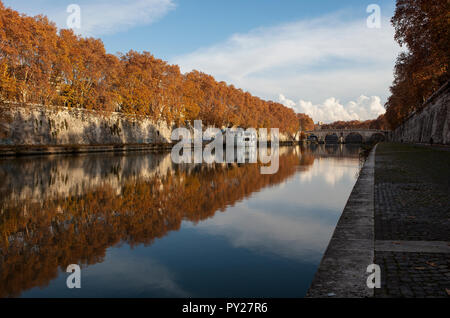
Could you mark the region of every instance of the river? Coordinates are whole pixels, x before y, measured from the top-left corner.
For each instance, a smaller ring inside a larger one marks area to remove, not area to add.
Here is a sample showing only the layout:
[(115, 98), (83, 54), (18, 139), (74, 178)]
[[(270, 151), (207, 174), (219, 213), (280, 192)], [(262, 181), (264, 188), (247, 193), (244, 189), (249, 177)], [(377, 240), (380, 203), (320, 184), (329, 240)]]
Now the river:
[[(261, 175), (259, 164), (173, 164), (169, 153), (145, 153), (141, 152), (92, 154), (73, 156), (40, 156), (0, 159), (0, 297), (304, 297), (360, 171), (359, 147), (347, 145), (280, 147), (279, 171), (273, 175)], [(81, 289), (69, 289), (66, 284), (68, 264), (79, 264), (81, 268)]]

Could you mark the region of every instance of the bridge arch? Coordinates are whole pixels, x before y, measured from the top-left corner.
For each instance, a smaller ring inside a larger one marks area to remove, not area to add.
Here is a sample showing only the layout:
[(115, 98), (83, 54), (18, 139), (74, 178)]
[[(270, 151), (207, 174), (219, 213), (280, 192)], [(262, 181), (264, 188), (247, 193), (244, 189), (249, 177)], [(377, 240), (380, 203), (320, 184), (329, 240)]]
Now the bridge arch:
[(364, 142), (364, 140), (363, 136), (359, 133), (355, 132), (352, 132), (346, 136), (345, 141), (346, 143), (355, 144), (360, 144)]
[(317, 141), (319, 140), (317, 136), (313, 134), (310, 134), (307, 138), (307, 140), (312, 141), (318, 142)]
[(325, 143), (328, 144), (337, 144), (339, 140), (339, 138), (336, 133), (331, 133), (333, 134), (327, 134), (325, 137)]
[(343, 143), (354, 143), (375, 142), (384, 141), (388, 139), (387, 131), (380, 130), (374, 129), (316, 129), (318, 130), (306, 131), (309, 141), (316, 141), (310, 138), (314, 135), (319, 143), (325, 142), (330, 144)]

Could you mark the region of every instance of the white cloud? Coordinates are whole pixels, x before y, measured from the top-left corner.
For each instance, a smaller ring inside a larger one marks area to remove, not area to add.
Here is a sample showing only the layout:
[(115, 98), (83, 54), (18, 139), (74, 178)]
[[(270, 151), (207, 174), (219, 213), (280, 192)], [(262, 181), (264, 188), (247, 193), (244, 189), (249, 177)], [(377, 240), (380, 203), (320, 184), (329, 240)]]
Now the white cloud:
[[(393, 30), (386, 18), (381, 29), (367, 29), (365, 18), (357, 19), (339, 14), (335, 14), (312, 20), (304, 20), (272, 27), (259, 28), (244, 34), (235, 34), (225, 41), (176, 58), (172, 61), (181, 66), (182, 71), (197, 69), (213, 75), (219, 80), (224, 80), (264, 98), (277, 99), (280, 93), (293, 99), (311, 101), (316, 104), (332, 96), (344, 101), (347, 109), (342, 114), (348, 113), (346, 118), (354, 118), (358, 114), (364, 118), (365, 114), (350, 110), (348, 102), (357, 99), (360, 95), (379, 96), (382, 104), (388, 94), (388, 88), (392, 81), (392, 71), (399, 48), (393, 39)], [(327, 102), (337, 104), (336, 100)]]
[[(81, 10), (81, 29), (74, 29), (75, 32), (85, 36), (96, 36), (124, 31), (136, 26), (152, 24), (164, 16), (175, 7), (173, 0), (101, 0), (95, 1), (80, 0), (72, 2), (80, 6)], [(15, 0), (13, 1), (5, 1), (6, 5), (11, 6), (15, 9), (30, 15), (43, 14), (47, 15), (49, 19), (55, 22), (59, 28), (68, 28), (67, 23), (67, 18), (71, 15), (67, 11), (67, 3), (60, 3), (56, 4), (49, 0), (38, 0), (30, 3), (30, 0)]]
[(355, 163), (358, 159), (354, 158), (352, 159), (348, 158), (344, 158), (339, 160), (329, 160), (329, 158), (317, 158), (314, 162), (313, 166), (307, 170), (303, 171), (299, 174), (299, 179), (302, 184), (309, 184), (319, 179), (323, 179), (328, 186), (334, 187), (340, 184), (345, 184), (343, 179), (351, 180), (348, 182), (352, 182), (354, 180), (359, 168)]
[(300, 207), (298, 215), (285, 215), (281, 213), (272, 213), (258, 209), (253, 208), (245, 203), (241, 203), (236, 206), (231, 208), (225, 213), (218, 214), (213, 218), (200, 223), (196, 225), (196, 229), (204, 231), (211, 235), (226, 237), (234, 247), (243, 248), (260, 252), (264, 254), (273, 254), (295, 260), (318, 262), (332, 234), (335, 224), (331, 224), (312, 218), (307, 215), (303, 216)]
[(294, 109), (298, 113), (305, 113), (312, 117), (315, 122), (320, 121), (328, 123), (340, 120), (362, 120), (360, 121), (376, 118), (380, 115), (385, 113), (385, 109), (381, 103), (380, 97), (374, 96), (369, 97), (362, 95), (355, 101), (351, 101), (343, 105), (336, 98), (332, 97), (328, 98), (322, 103), (318, 104), (314, 104), (310, 101), (299, 100), (297, 104), (280, 93), (279, 97), (279, 101), (286, 106)]
[(249, 197), (227, 208), (226, 213), (217, 213), (214, 217), (199, 223), (185, 222), (184, 227), (193, 227), (214, 236), (225, 236), (233, 246), (259, 252), (263, 254), (273, 254), (295, 260), (319, 262), (327, 245), (344, 206), (356, 180), (355, 176), (358, 171), (358, 158), (347, 158), (323, 157), (316, 153), (317, 157), (312, 166), (305, 170), (298, 170), (298, 174), (287, 179), (281, 184), (263, 189), (254, 193)]

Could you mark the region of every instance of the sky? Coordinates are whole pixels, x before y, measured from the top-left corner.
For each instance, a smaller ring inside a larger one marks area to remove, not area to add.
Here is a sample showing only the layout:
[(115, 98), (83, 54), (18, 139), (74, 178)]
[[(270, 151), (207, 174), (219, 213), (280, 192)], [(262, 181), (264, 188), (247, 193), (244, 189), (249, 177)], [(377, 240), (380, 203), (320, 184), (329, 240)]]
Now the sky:
[[(395, 0), (326, 0), (320, 1), (290, 0), (71, 0), (3, 0), (5, 5), (28, 15), (45, 14), (61, 28), (67, 28), (67, 20), (73, 11), (67, 12), (68, 5), (75, 4), (80, 8), (81, 28), (73, 30), (84, 36), (91, 36), (102, 39), (109, 53), (126, 52), (130, 50), (147, 51), (172, 64), (179, 64), (183, 73), (196, 69), (212, 75), (219, 81), (225, 81), (262, 98), (280, 102), (298, 112), (306, 113), (313, 117), (314, 121), (359, 120), (374, 119), (384, 112), (384, 107), (393, 77), (393, 69), (396, 57), (401, 49), (393, 39), (394, 31), (389, 21), (394, 12)], [(377, 13), (366, 8), (374, 3), (380, 7), (380, 28), (370, 28), (367, 21)]]

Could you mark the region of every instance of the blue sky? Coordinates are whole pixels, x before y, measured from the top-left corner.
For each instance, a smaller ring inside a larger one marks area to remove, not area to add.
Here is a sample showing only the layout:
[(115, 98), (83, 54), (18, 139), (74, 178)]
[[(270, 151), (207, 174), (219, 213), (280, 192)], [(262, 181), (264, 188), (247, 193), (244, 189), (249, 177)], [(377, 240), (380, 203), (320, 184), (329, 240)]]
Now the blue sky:
[[(219, 80), (224, 80), (265, 99), (279, 101), (299, 112), (308, 112), (316, 120), (328, 121), (372, 118), (383, 112), (383, 105), (388, 95), (388, 88), (392, 80), (392, 69), (399, 49), (393, 39), (393, 31), (389, 21), (394, 9), (394, 0), (373, 1), (347, 0), (302, 1), (298, 0), (101, 0), (94, 1), (79, 0), (4, 0), (5, 5), (30, 15), (44, 13), (60, 27), (66, 27), (67, 6), (73, 2), (81, 7), (82, 34), (102, 38), (109, 53), (125, 52), (131, 49), (149, 51), (157, 57), (180, 65), (183, 72), (197, 69), (213, 75)], [(377, 3), (381, 9), (381, 29), (367, 29), (366, 20), (370, 13), (366, 12), (367, 5)]]

